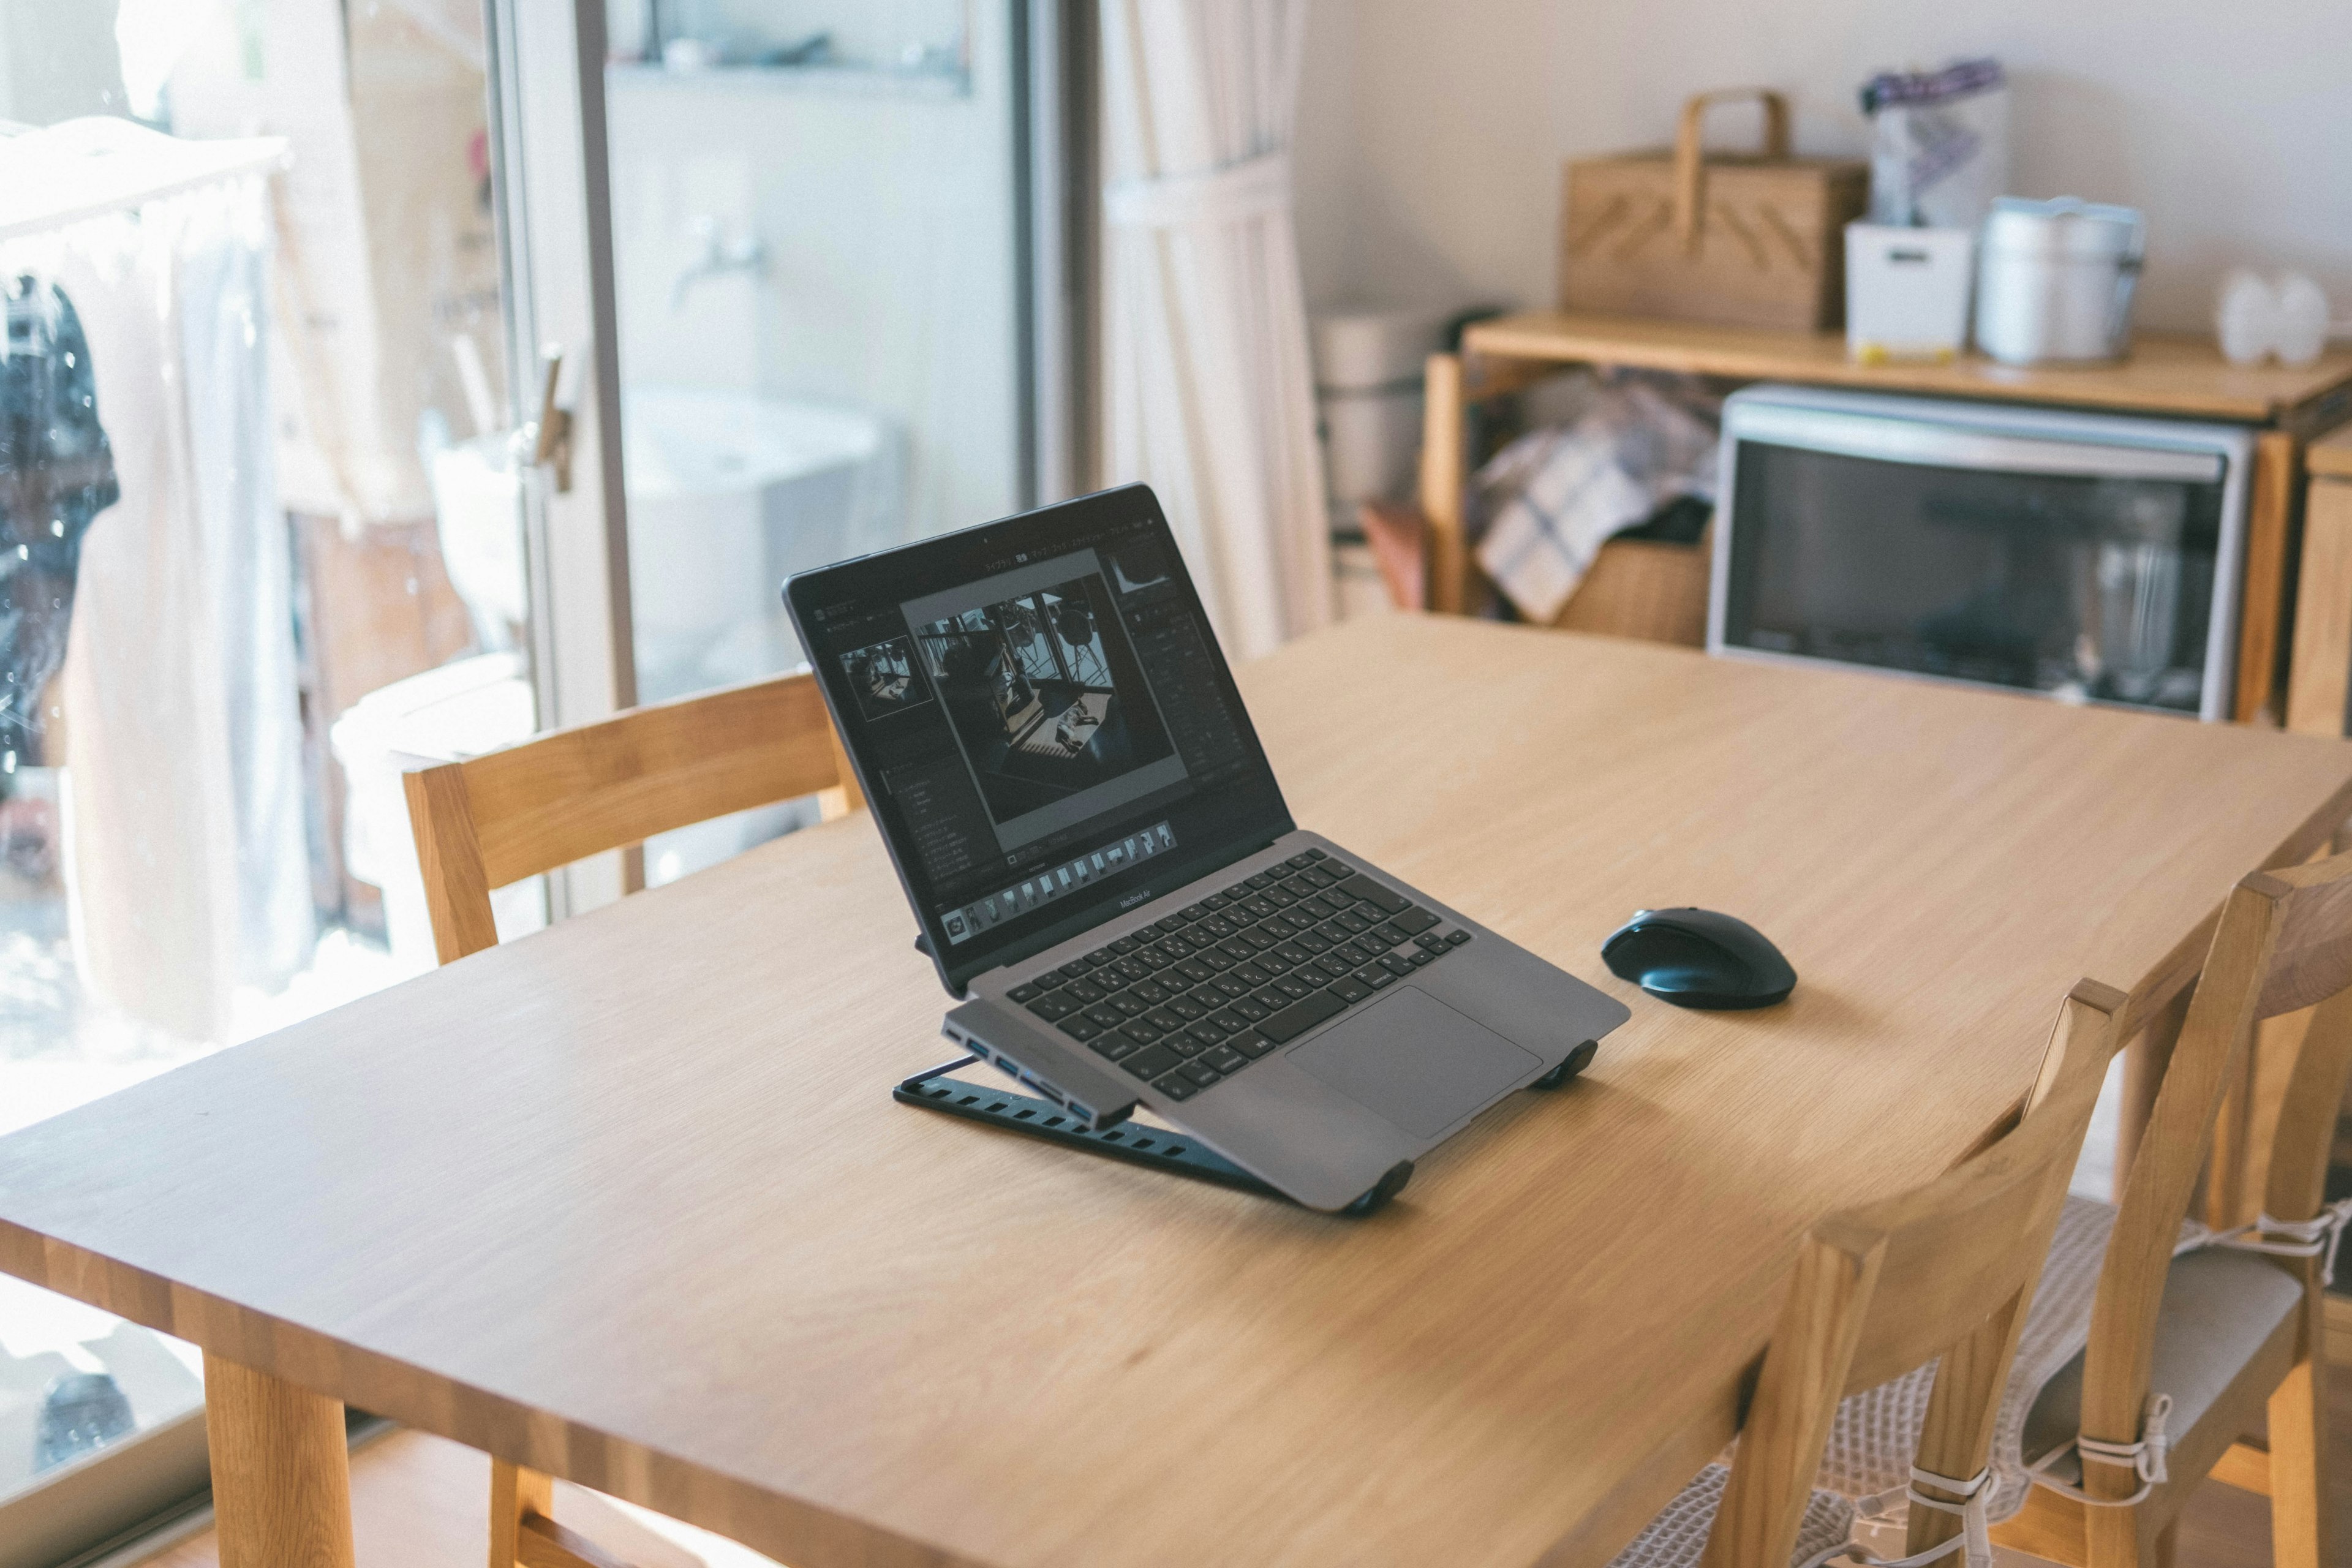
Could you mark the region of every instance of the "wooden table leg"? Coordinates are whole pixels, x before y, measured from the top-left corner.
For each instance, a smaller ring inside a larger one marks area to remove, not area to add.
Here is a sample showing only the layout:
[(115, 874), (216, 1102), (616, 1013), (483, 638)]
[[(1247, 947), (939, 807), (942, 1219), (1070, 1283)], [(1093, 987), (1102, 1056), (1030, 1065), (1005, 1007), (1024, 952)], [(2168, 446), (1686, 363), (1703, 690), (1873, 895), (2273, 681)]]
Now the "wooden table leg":
[(2119, 1204), (2137, 1149), (2146, 1130), (2186, 1018), (2194, 986), (2193, 983), (2184, 985), (2172, 1000), (2151, 1015), (2142, 1033), (2126, 1048), (2120, 1113), (2117, 1125), (2113, 1182), (2113, 1200)]
[(206, 1420), (220, 1568), (354, 1568), (344, 1406), (339, 1402), (206, 1352), (205, 1359)]

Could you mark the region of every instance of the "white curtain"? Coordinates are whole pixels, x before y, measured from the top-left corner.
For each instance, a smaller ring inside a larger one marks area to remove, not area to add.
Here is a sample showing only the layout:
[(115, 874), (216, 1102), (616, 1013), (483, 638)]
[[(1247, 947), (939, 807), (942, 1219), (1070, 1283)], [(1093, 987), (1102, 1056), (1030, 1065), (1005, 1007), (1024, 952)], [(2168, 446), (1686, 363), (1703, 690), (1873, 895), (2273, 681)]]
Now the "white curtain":
[(1289, 162), (1306, 13), (1305, 0), (1103, 0), (1106, 195), (1105, 479), (1113, 484), (1142, 479), (1155, 487), (1228, 654), (1250, 658), (1330, 620), (1332, 595), (1327, 517), (1293, 216)]
[(275, 994), (310, 961), (315, 936), (306, 835), (289, 545), (277, 489), (268, 376), (269, 198), (263, 174), (211, 178), (225, 160), (253, 159), (255, 143), (182, 143), (119, 121), (82, 121), (10, 140), (0, 161), (0, 190), (26, 191), (40, 170), (57, 181), (59, 205), (115, 204), (115, 209), (0, 238), (0, 277), (56, 284), (74, 303), (86, 335), (96, 415), (110, 441), (121, 499), (95, 518), (82, 544), (62, 691), (67, 900), (77, 964), (88, 995), (188, 1041), (230, 1038), (239, 989)]

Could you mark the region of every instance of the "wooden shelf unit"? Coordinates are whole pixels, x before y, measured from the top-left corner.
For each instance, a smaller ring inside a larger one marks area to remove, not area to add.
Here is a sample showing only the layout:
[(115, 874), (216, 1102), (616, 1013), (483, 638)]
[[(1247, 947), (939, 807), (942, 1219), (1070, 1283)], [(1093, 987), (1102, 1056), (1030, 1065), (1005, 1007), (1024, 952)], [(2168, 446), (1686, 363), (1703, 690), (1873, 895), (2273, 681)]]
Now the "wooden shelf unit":
[(2305, 447), (2318, 435), (2352, 419), (2352, 352), (2337, 350), (2302, 368), (2230, 366), (2209, 338), (2189, 334), (2138, 333), (2131, 358), (2115, 364), (2076, 368), (2006, 366), (1970, 353), (1945, 363), (1856, 363), (1840, 334), (1718, 327), (1681, 321), (1537, 311), (1494, 318), (1467, 328), (1460, 353), (1433, 355), (1429, 363), (1420, 498), (1430, 524), (1429, 601), (1433, 608), (1465, 614), (1484, 597), (1465, 528), (1465, 496), (1473, 455), (1467, 450), (1465, 420), (1471, 405), (1517, 392), (1574, 365), (1664, 370), (1736, 381), (1777, 381), (1916, 395), (1990, 399), (2242, 424), (2260, 431), (2250, 501), (2233, 716), (2251, 721), (2271, 706), (2288, 606), (2288, 564), (2294, 549)]
[(2347, 707), (2352, 707), (2352, 426), (2309, 444), (2303, 454), (2307, 476), (2292, 657), (2285, 714), (2286, 728), (2299, 732), (2336, 736), (2347, 733)]

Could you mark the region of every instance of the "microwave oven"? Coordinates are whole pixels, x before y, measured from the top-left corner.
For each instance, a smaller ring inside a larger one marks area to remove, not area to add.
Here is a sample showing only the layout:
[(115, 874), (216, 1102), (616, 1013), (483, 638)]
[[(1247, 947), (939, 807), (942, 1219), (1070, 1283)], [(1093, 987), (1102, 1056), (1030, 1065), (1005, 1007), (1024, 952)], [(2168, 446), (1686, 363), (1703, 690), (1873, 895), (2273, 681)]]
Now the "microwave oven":
[(1833, 664), (2216, 720), (2229, 715), (2252, 435), (2242, 427), (1766, 384), (1743, 389), (1726, 400), (1708, 628), (1709, 651), (1727, 656)]

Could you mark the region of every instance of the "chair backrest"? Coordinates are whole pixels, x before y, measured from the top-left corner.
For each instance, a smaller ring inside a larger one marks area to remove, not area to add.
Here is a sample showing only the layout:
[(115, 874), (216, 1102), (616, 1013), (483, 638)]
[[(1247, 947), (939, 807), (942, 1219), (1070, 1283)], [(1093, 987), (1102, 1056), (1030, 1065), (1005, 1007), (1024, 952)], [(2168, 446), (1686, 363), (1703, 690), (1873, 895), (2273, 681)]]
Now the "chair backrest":
[(603, 721), (551, 732), (464, 761), (408, 773), (404, 782), (439, 961), (445, 963), (497, 943), (489, 890), (679, 826), (814, 793), (828, 818), (864, 805), (813, 675), (803, 671), (630, 710)]
[[(2013, 1129), (1934, 1182), (1912, 1192), (1824, 1217), (1806, 1237), (1742, 1432), (1705, 1561), (1707, 1568), (1787, 1568), (1840, 1399), (1942, 1357), (1915, 1463), (1931, 1474), (1966, 1481), (1986, 1466), (2003, 1385), (2123, 1016), (2125, 994), (2085, 979), (2063, 1001), (2036, 1082)], [(1931, 1509), (1911, 1510), (1908, 1552), (1918, 1553), (1959, 1533), (1960, 1519)], [(1923, 1494), (1958, 1504), (1961, 1496), (1922, 1487)]]
[[(2137, 1440), (2149, 1390), (2157, 1323), (2174, 1250), (2215, 1146), (2216, 1124), (2243, 1072), (2259, 1023), (2318, 1005), (2296, 1051), (2269, 1152), (2263, 1212), (2281, 1222), (2305, 1223), (2320, 1213), (2332, 1131), (2352, 1065), (2352, 852), (2316, 862), (2248, 875), (2230, 892), (2123, 1193), (2095, 1297), (2084, 1370), (2081, 1433), (2096, 1440), (2126, 1445)], [(2127, 1471), (2104, 1465), (2089, 1468), (2085, 1486), (2127, 1496), (2137, 1483)]]

